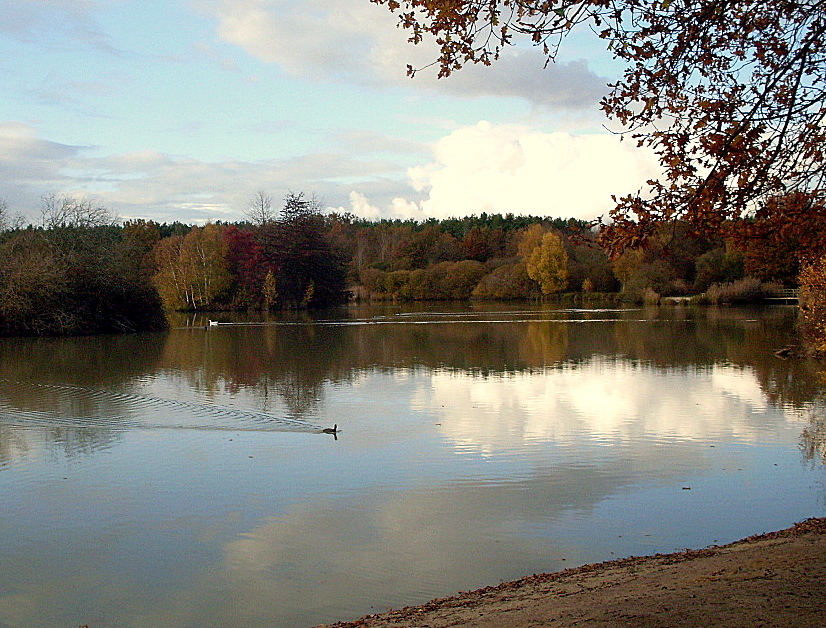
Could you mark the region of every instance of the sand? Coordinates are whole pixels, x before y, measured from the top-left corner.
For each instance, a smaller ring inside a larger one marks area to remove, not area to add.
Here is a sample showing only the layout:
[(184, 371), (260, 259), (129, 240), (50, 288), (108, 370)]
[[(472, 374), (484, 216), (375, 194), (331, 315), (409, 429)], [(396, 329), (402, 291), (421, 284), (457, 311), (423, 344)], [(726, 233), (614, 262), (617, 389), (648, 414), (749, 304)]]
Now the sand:
[(826, 628), (826, 518), (810, 519), (785, 530), (748, 538), (728, 545), (655, 556), (630, 558), (528, 577), (412, 607), (333, 624), (337, 628), (436, 628), (459, 626), (468, 628), (601, 627), (671, 627), (734, 628), (741, 627)]

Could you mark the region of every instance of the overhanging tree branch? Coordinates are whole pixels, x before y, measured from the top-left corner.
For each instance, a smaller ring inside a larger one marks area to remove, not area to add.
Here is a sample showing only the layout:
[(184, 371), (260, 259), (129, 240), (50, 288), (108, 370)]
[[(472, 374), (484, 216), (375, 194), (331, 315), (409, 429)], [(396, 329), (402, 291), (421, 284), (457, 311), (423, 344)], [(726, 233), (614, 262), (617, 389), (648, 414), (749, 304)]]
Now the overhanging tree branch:
[(720, 231), (731, 219), (752, 215), (777, 195), (800, 192), (810, 195), (817, 207), (824, 198), (826, 139), (826, 0), (456, 0), (371, 0), (398, 13), (400, 26), (411, 31), (410, 42), (418, 43), (430, 36), (439, 47), (439, 77), (446, 77), (467, 63), (491, 64), (504, 49), (521, 38), (542, 47), (550, 63), (573, 26), (588, 23), (616, 57), (628, 63), (624, 73), (600, 104), (606, 115), (641, 144), (652, 147), (658, 155), (664, 174), (662, 180), (653, 180), (639, 193), (619, 197), (602, 241), (615, 251), (644, 242), (658, 221), (679, 219), (690, 222), (698, 230)]

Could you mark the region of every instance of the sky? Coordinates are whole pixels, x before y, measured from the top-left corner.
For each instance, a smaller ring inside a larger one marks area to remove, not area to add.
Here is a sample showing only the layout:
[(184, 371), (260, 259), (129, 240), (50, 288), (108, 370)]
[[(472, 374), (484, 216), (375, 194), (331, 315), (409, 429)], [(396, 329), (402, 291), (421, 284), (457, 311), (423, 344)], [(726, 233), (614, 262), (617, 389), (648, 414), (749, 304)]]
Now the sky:
[[(0, 0), (0, 196), (11, 213), (37, 223), (44, 194), (68, 195), (94, 200), (121, 218), (194, 223), (243, 220), (248, 202), (259, 189), (267, 192), (279, 208), (286, 194), (302, 192), (316, 198), (325, 209), (371, 219), (394, 218), (424, 220), (486, 213), (512, 213), (593, 219), (612, 208), (611, 196), (632, 193), (657, 174), (656, 159), (629, 140), (622, 141), (599, 110), (599, 101), (622, 70), (586, 28), (568, 37), (556, 62), (545, 68), (540, 50), (528, 45), (512, 47), (492, 67), (470, 66), (443, 80), (427, 65), (437, 57), (433, 44), (411, 45), (388, 9), (364, 0)], [(423, 69), (412, 79), (406, 75), (407, 64)]]

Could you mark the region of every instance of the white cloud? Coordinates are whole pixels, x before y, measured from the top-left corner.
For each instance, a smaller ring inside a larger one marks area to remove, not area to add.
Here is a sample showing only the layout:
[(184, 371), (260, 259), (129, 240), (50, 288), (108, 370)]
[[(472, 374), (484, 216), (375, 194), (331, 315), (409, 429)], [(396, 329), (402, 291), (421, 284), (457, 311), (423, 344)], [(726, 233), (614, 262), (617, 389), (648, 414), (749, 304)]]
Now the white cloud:
[[(565, 133), (545, 133), (522, 126), (481, 124), (456, 129), (434, 144), (429, 159), (420, 144), (369, 134), (338, 135), (339, 151), (260, 161), (227, 160), (207, 161), (148, 150), (101, 156), (97, 147), (65, 145), (40, 138), (32, 127), (17, 122), (0, 123), (0, 197), (8, 200), (11, 209), (35, 219), (43, 193), (79, 193), (97, 197), (118, 215), (167, 221), (240, 220), (249, 195), (258, 188), (268, 189), (276, 198), (290, 190), (317, 194), (322, 203), (370, 220), (383, 217), (421, 220), (482, 213), (524, 213), (590, 219), (611, 209), (610, 194), (634, 192), (646, 179), (657, 174), (655, 157), (607, 134), (578, 136)], [(421, 165), (407, 169), (408, 179), (403, 175), (411, 157), (420, 159)], [(385, 157), (377, 158), (383, 144), (389, 149)]]
[(339, 207), (338, 212), (348, 212), (360, 218), (371, 220), (376, 220), (384, 218), (405, 220), (410, 219), (424, 221), (427, 217), (416, 202), (410, 201), (400, 197), (393, 198), (384, 210), (370, 202), (367, 196), (357, 191), (351, 191), (349, 199), (350, 203), (349, 208)]
[[(201, 222), (207, 220), (241, 220), (249, 195), (262, 187), (278, 198), (290, 191), (306, 191), (333, 206), (344, 204), (355, 185), (362, 193), (388, 200), (399, 216), (411, 217), (417, 209), (414, 204), (396, 197), (411, 189), (400, 179), (405, 167), (393, 159), (362, 159), (347, 152), (316, 153), (281, 159), (254, 161), (232, 160), (208, 161), (145, 150), (101, 156), (97, 147), (61, 144), (40, 138), (33, 127), (17, 122), (0, 123), (0, 198), (7, 201), (12, 212), (22, 214), (30, 220), (38, 219), (41, 195), (49, 192), (86, 195), (98, 198), (114, 213), (125, 218), (135, 217), (165, 221)], [(362, 201), (355, 199), (370, 212), (366, 198)]]
[[(566, 110), (584, 108), (595, 111), (599, 100), (605, 93), (607, 80), (596, 75), (583, 59), (554, 64), (543, 70), (545, 58), (537, 47), (509, 48), (492, 66), (470, 65), (446, 79), (436, 79), (437, 67), (427, 68), (438, 56), (436, 45), (426, 40), (415, 46), (408, 42), (409, 33), (397, 27), (398, 18), (384, 7), (362, 0), (219, 0), (208, 9), (218, 18), (218, 34), (220, 38), (239, 47), (260, 60), (278, 65), (291, 75), (313, 80), (332, 79), (345, 80), (360, 84), (403, 85), (411, 89), (438, 92), (442, 94), (467, 98), (487, 96), (521, 98), (541, 107)], [(412, 80), (406, 76), (407, 64), (424, 69)]]
[(577, 135), (559, 132), (547, 133), (511, 125), (497, 125), (481, 122), (474, 126), (458, 129), (436, 142), (433, 163), (409, 169), (409, 175), (414, 188), (428, 194), (421, 207), (428, 216), (445, 217), (488, 212), (545, 215), (591, 219), (608, 211), (612, 207), (611, 194), (620, 195), (637, 191), (646, 180), (657, 175), (658, 169), (655, 155), (609, 134)]
[[(349, 212), (358, 217), (369, 220), (376, 220), (382, 217), (381, 209), (371, 204), (368, 198), (362, 193), (355, 191), (351, 191), (349, 196), (350, 204)], [(343, 212), (349, 211), (346, 208), (342, 207), (338, 209)]]
[(490, 66), (469, 66), (441, 81), (438, 87), (449, 94), (467, 97), (518, 97), (543, 108), (557, 110), (572, 110), (581, 109), (596, 112), (601, 98), (608, 93), (607, 79), (600, 77), (590, 69), (587, 61), (581, 59), (564, 63), (553, 63), (544, 68), (545, 59), (538, 49), (510, 49), (497, 61)]
[(49, 163), (53, 160), (69, 157), (76, 154), (81, 148), (38, 139), (32, 126), (18, 122), (0, 122), (0, 160), (4, 173), (14, 168), (18, 159), (28, 159), (27, 170), (35, 162)]
[[(291, 74), (308, 78), (337, 76), (341, 77), (365, 73), (370, 66), (384, 65), (389, 53), (380, 53), (400, 47), (391, 45), (394, 39), (404, 41), (404, 36), (395, 29), (395, 18), (385, 9), (362, 0), (301, 0), (290, 2), (275, 0), (221, 0), (211, 8), (219, 21), (218, 34), (223, 40), (236, 45), (261, 60), (279, 65)], [(402, 63), (396, 71), (403, 77), (406, 68)]]

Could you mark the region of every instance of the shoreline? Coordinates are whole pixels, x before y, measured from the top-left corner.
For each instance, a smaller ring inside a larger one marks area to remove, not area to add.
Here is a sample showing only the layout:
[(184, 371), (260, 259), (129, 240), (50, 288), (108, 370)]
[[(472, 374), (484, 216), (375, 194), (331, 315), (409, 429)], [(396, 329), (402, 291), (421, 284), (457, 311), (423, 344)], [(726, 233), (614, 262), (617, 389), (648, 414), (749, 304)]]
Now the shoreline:
[(752, 536), (724, 545), (665, 554), (627, 558), (586, 565), (557, 572), (531, 575), (517, 580), (433, 600), (420, 605), (365, 616), (354, 621), (331, 623), (328, 628), (445, 628), (452, 626), (474, 628), (554, 626), (560, 628), (591, 626), (680, 627), (709, 627), (752, 628), (757, 626), (815, 628), (826, 625), (826, 518), (811, 518), (783, 530)]

